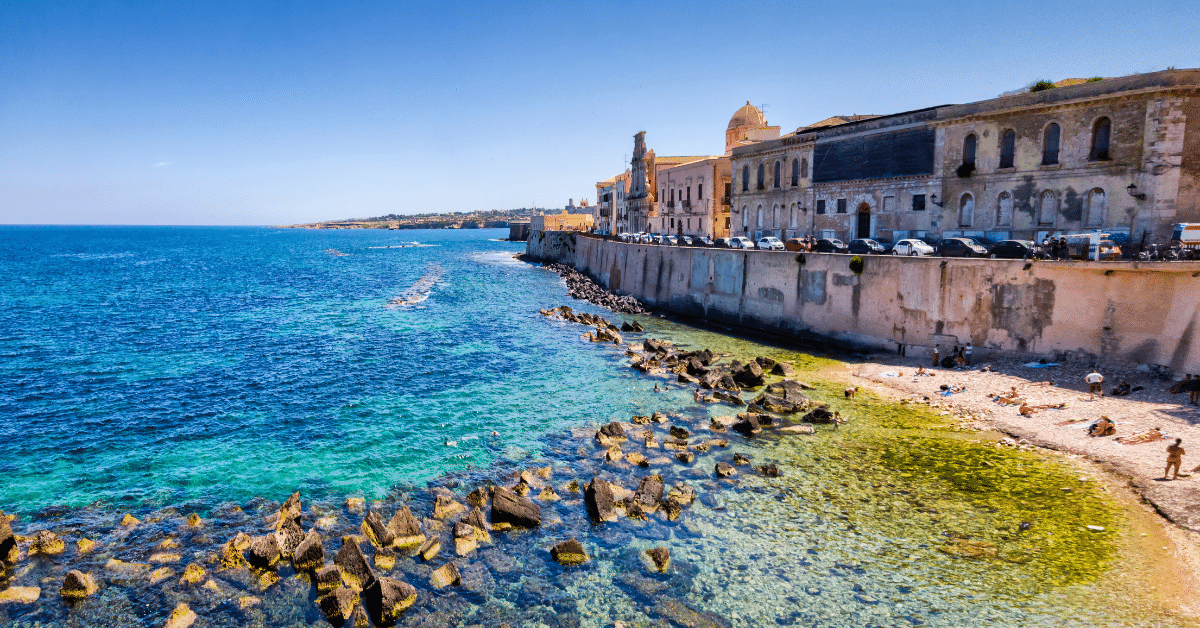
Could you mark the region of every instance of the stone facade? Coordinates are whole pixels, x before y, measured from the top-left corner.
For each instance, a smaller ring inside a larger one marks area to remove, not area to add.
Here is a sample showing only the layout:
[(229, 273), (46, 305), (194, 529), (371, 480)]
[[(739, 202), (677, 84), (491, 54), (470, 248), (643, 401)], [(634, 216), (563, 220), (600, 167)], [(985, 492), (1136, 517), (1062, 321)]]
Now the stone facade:
[(594, 216), (589, 213), (568, 213), (564, 212), (560, 214), (540, 215), (531, 217), (530, 228), (531, 233), (546, 231), (591, 231), (594, 225)]
[(734, 234), (756, 238), (761, 235), (899, 239), (903, 237), (972, 235), (995, 239), (1041, 239), (1050, 234), (1099, 230), (1149, 242), (1165, 242), (1174, 223), (1200, 221), (1200, 70), (1171, 70), (1111, 79), (961, 105), (950, 105), (839, 124), (807, 126), (779, 139), (732, 148)]
[(660, 199), (658, 217), (651, 221), (651, 231), (657, 233), (694, 236), (723, 237), (729, 234), (729, 206), (730, 160), (725, 157), (710, 157), (663, 170), (658, 179)]
[(627, 170), (623, 173), (596, 184), (596, 202), (593, 213), (597, 231), (604, 233), (617, 233), (616, 216), (627, 216), (626, 196), (631, 172)]

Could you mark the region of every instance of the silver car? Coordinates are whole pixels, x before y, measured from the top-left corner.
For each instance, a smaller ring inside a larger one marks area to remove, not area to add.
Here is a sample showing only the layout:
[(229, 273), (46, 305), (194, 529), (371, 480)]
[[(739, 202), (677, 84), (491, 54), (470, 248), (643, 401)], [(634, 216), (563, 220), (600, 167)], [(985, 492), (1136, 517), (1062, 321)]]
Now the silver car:
[(754, 249), (754, 244), (748, 237), (731, 237), (729, 247), (735, 249)]

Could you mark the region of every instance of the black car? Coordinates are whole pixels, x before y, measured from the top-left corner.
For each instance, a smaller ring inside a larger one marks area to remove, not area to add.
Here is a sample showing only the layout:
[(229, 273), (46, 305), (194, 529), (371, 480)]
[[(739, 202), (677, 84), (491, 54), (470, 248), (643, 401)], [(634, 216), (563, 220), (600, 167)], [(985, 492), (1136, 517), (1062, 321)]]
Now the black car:
[(835, 239), (823, 239), (818, 240), (816, 244), (813, 248), (813, 252), (826, 253), (844, 253), (847, 251), (847, 247), (839, 240)]
[(1032, 241), (1024, 240), (1005, 240), (994, 244), (989, 252), (991, 257), (1009, 259), (1022, 259), (1034, 257), (1037, 251), (1036, 245)]
[(706, 236), (701, 236), (693, 239), (694, 246), (705, 247), (713, 247), (714, 243), (712, 239)]
[(941, 240), (938, 250), (938, 254), (943, 257), (986, 257), (990, 254), (988, 250), (970, 238), (949, 238)]
[(887, 248), (877, 241), (872, 239), (855, 239), (850, 242), (848, 246), (848, 252), (852, 254), (873, 254), (880, 255), (886, 252)]

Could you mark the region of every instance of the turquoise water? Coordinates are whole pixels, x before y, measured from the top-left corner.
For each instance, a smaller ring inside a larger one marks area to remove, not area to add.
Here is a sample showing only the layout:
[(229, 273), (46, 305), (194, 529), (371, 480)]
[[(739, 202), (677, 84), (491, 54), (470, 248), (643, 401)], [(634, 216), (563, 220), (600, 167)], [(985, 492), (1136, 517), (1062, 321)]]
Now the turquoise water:
[[(24, 228), (0, 227), (0, 388), (0, 509), (21, 515), (13, 524), (19, 535), (52, 528), (69, 543), (62, 556), (33, 558), (0, 574), (0, 586), (42, 586), (36, 605), (0, 605), (0, 626), (162, 626), (177, 603), (187, 603), (207, 626), (325, 626), (310, 583), (281, 566), (279, 583), (265, 588), (247, 571), (211, 571), (216, 591), (178, 582), (185, 564), (205, 564), (234, 533), (263, 534), (263, 521), (290, 492), (302, 491), (305, 528), (320, 524), (328, 557), (339, 547), (338, 536), (357, 534), (363, 515), (343, 506), (348, 496), (364, 496), (386, 519), (403, 503), (427, 517), (434, 501), (426, 482), (453, 491), (459, 499), (483, 483), (512, 484), (519, 470), (550, 465), (559, 501), (540, 501), (544, 524), (536, 531), (494, 534), (495, 541), (464, 558), (453, 557), (448, 529), (425, 526), (447, 549), (431, 564), (401, 555), (388, 573), (416, 585), (419, 597), (400, 625), (585, 627), (636, 626), (1163, 626), (1183, 623), (1141, 595), (1137, 563), (1083, 585), (1055, 586), (1016, 564), (952, 558), (937, 550), (946, 528), (915, 512), (914, 501), (930, 498), (885, 471), (865, 472), (853, 459), (857, 425), (807, 438), (708, 433), (709, 416), (737, 412), (729, 406), (693, 404), (691, 390), (629, 369), (623, 348), (579, 340), (586, 327), (542, 317), (537, 310), (565, 304), (618, 322), (626, 318), (568, 298), (557, 274), (512, 259), (524, 244), (495, 241), (504, 231), (310, 231), (249, 228)], [(659, 516), (593, 526), (568, 482), (600, 475), (630, 490), (650, 472), (694, 487), (700, 498), (675, 522)], [(647, 453), (649, 470), (606, 461), (591, 436), (597, 424), (658, 410), (671, 415), (671, 423), (652, 426), (660, 443), (672, 423), (687, 426), (697, 438), (730, 438), (686, 464), (630, 441), (624, 449)], [(651, 316), (639, 316), (649, 335), (741, 357), (767, 354), (805, 366), (827, 361)], [(106, 568), (109, 559), (146, 564), (168, 539), (179, 545), (167, 579), (127, 578)], [(66, 606), (55, 595), (64, 572), (74, 567), (96, 575), (102, 591), (76, 607)], [(779, 465), (784, 477), (765, 479), (746, 467), (731, 481), (713, 478), (713, 466), (737, 452)], [(548, 547), (575, 536), (593, 559), (581, 567), (563, 568), (549, 559)], [(428, 584), (430, 570), (452, 559), (463, 573), (462, 586), (436, 590)], [(638, 552), (660, 544), (670, 548), (674, 565), (662, 575), (648, 572)], [(965, 519), (977, 516), (969, 498), (951, 495), (937, 509)], [(130, 530), (117, 525), (125, 511), (143, 520)], [(99, 543), (89, 554), (73, 549), (84, 536)], [(205, 518), (199, 530), (182, 524), (193, 510)]]
[[(318, 231), (251, 228), (4, 228), (0, 231), (0, 381), (0, 434), (8, 452), (0, 462), (0, 509), (27, 514), (49, 505), (78, 506), (100, 501), (126, 508), (178, 503), (202, 510), (223, 502), (301, 492), (310, 497), (383, 496), (397, 486), (417, 484), (450, 470), (489, 466), (504, 449), (534, 450), (542, 433), (623, 414), (648, 396), (636, 394), (633, 377), (606, 353), (563, 350), (576, 331), (545, 325), (536, 311), (564, 300), (558, 277), (510, 259), (524, 244), (493, 241), (505, 231)], [(388, 306), (424, 276), (436, 277), (427, 299), (408, 307)], [(414, 241), (425, 246), (393, 248)]]

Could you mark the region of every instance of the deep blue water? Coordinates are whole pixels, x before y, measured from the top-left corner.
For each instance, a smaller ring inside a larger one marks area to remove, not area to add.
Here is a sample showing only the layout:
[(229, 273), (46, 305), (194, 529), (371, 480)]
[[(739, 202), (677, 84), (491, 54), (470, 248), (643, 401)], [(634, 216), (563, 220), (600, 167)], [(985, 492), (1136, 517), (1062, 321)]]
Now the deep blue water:
[[(255, 228), (189, 228), (3, 227), (0, 235), (0, 430), (6, 453), (0, 461), (0, 509), (25, 513), (49, 505), (81, 506), (99, 500), (123, 507), (183, 503), (197, 509), (258, 496), (277, 498), (298, 489), (308, 497), (381, 496), (396, 486), (420, 483), (450, 470), (489, 466), (504, 449), (536, 452), (538, 436), (562, 427), (629, 415), (633, 378), (609, 353), (563, 350), (563, 340), (579, 331), (545, 325), (536, 310), (563, 303), (562, 283), (555, 274), (511, 260), (524, 244), (489, 240), (506, 236), (504, 230), (320, 231)], [(426, 297), (411, 307), (388, 306), (396, 297)], [(421, 278), (437, 281), (426, 293)], [(395, 248), (415, 240), (424, 246)]]

